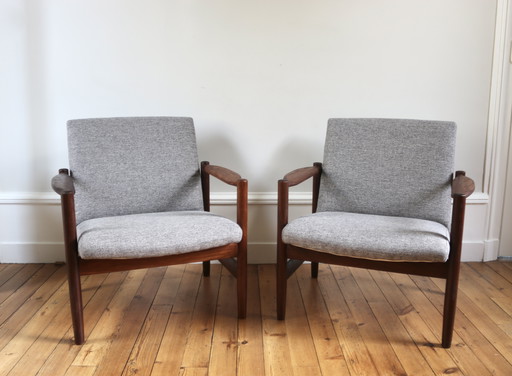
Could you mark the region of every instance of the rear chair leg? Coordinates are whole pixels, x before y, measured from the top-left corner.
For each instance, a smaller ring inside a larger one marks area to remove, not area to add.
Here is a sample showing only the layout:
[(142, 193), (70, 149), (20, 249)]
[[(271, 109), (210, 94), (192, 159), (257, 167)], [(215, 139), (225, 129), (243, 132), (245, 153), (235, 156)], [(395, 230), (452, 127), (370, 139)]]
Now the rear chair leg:
[[(277, 308), (277, 316), (278, 320), (284, 320), (286, 313), (287, 287), (287, 281), (288, 277), (287, 268), (287, 260), (286, 256), (282, 257), (278, 257), (276, 267), (276, 282), (277, 288), (276, 292)], [(285, 252), (281, 252), (282, 255)]]
[(205, 277), (209, 277), (210, 275), (210, 261), (204, 261), (203, 264), (203, 276)]
[(319, 263), (317, 262), (311, 262), (311, 277), (316, 279), (318, 277)]

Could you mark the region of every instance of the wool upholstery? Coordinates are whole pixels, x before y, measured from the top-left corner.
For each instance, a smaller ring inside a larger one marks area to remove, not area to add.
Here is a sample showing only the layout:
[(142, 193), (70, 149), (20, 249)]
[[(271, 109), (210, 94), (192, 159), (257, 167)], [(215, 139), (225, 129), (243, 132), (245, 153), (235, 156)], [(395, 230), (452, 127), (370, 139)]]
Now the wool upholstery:
[(242, 237), (242, 230), (237, 224), (226, 218), (205, 211), (178, 211), (174, 212), (149, 213), (89, 219), (77, 226), (78, 246), (79, 255), (84, 259), (137, 258), (171, 255), (208, 249), (232, 243), (239, 243)]
[(445, 262), (448, 258), (450, 246), (448, 229), (440, 223), (414, 218), (383, 216), (341, 212), (322, 212), (295, 219), (283, 229), (282, 237), (284, 242), (298, 247), (340, 255), (368, 259), (394, 261), (410, 261)]

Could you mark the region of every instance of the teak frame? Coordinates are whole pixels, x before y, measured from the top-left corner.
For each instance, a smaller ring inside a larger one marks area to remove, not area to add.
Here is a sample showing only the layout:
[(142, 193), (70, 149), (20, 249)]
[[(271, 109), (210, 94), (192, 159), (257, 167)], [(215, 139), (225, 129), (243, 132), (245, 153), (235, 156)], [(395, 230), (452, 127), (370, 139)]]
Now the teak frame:
[(72, 173), (67, 169), (60, 169), (59, 174), (52, 179), (52, 187), (61, 197), (62, 214), (64, 233), (65, 249), (72, 320), (74, 332), (74, 340), (77, 345), (83, 344), (85, 340), (84, 334), (83, 309), (80, 276), (95, 274), (197, 262), (203, 262), (203, 276), (210, 276), (210, 260), (219, 260), (237, 279), (237, 305), (239, 318), (245, 318), (247, 309), (247, 254), (248, 182), (238, 174), (224, 167), (211, 165), (206, 161), (202, 161), (200, 167), (204, 211), (210, 211), (210, 175), (223, 182), (237, 188), (237, 223), (241, 227), (243, 235), (240, 242), (205, 250), (175, 255), (134, 259), (113, 259), (91, 260), (82, 259), (78, 253), (74, 196), (75, 191)]
[(475, 188), (473, 180), (465, 176), (465, 171), (457, 171), (451, 185), (453, 202), (450, 238), (450, 252), (447, 262), (392, 262), (372, 260), (341, 256), (302, 248), (286, 244), (282, 240), (282, 231), (288, 222), (289, 188), (312, 178), (313, 184), (312, 213), (316, 212), (322, 172), (322, 163), (316, 162), (313, 166), (297, 169), (285, 175), (283, 179), (278, 181), (278, 218), (277, 241), (277, 265), (276, 269), (277, 287), (277, 317), (281, 320), (285, 319), (287, 279), (293, 274), (304, 261), (311, 261), (311, 278), (318, 278), (318, 263), (323, 263), (409, 274), (446, 279), (443, 319), (442, 340), (442, 346), (448, 349), (451, 345), (455, 318), (463, 231), (466, 200), (473, 192)]

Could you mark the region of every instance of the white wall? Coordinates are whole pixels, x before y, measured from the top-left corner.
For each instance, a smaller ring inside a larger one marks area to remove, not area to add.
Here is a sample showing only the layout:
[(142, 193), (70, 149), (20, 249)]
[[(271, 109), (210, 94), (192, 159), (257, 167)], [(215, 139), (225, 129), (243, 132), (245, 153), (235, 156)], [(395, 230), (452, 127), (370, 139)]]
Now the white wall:
[[(0, 262), (54, 259), (61, 255), (60, 214), (54, 194), (48, 194), (50, 177), (67, 164), (65, 122), (70, 118), (145, 115), (192, 116), (195, 120), (201, 159), (233, 168), (249, 179), (251, 195), (250, 258), (259, 261), (271, 259), (275, 240), (275, 183), (286, 171), (321, 160), (326, 122), (329, 117), (394, 117), (451, 120), (459, 124), (456, 169), (464, 169), (476, 180), (478, 193), (469, 203), (464, 252), (466, 259), (482, 259), (488, 232), (489, 204), (489, 135), (503, 124), (490, 122), (496, 62), (495, 31), (497, 24), (496, 12), (509, 0), (358, 1), (354, 0), (271, 0), (256, 1), (222, 0), (212, 1), (186, 0), (119, 1), (109, 0), (69, 1), (0, 0), (0, 110), (2, 114), (0, 148)], [(223, 212), (232, 209), (232, 195), (224, 194), (225, 186), (214, 185), (216, 210)], [(298, 213), (307, 212), (299, 192), (291, 202)]]

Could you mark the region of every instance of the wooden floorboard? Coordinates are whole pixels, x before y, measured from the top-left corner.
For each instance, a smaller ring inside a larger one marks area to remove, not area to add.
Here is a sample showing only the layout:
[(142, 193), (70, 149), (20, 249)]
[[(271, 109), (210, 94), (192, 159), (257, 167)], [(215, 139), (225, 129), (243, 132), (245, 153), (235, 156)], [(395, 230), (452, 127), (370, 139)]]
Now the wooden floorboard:
[(246, 320), (236, 320), (236, 279), (221, 265), (213, 264), (210, 277), (202, 278), (202, 265), (192, 264), (82, 277), (86, 343), (80, 347), (73, 344), (65, 266), (49, 264), (0, 264), (0, 376), (60, 375), (146, 375), (213, 376), (314, 375), (512, 375), (512, 262), (495, 261), (487, 263), (464, 263), (461, 268), (458, 306), (452, 349), (440, 347), (444, 280), (320, 264), (318, 279), (310, 279), (309, 264), (302, 265), (288, 281), (287, 320), (276, 321), (274, 265), (250, 265), (248, 272), (248, 315)]

